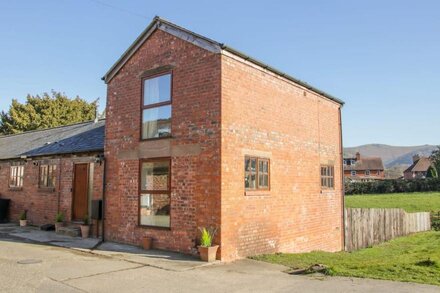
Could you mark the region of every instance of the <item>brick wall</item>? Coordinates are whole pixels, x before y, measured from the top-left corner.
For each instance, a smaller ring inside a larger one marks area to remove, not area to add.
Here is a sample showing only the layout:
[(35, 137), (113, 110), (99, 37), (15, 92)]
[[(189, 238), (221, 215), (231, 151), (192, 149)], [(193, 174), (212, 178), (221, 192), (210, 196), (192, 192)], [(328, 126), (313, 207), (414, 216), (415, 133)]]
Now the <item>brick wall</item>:
[[(230, 260), (255, 254), (279, 252), (302, 252), (314, 250), (337, 251), (342, 249), (342, 182), (340, 146), (339, 105), (329, 100), (319, 97), (314, 93), (232, 56), (222, 55), (222, 143), (221, 148), (222, 184), (221, 229), (222, 252), (222, 260)], [(270, 191), (245, 196), (244, 181), (244, 155), (269, 158), (271, 172)], [(320, 181), (320, 164), (332, 164), (335, 168), (335, 190), (321, 192)]]
[(356, 171), (356, 175), (354, 176), (351, 175), (351, 171), (349, 170), (344, 170), (344, 175), (346, 178), (350, 178), (356, 180), (370, 180), (381, 179), (385, 179), (385, 174), (383, 170), (370, 170), (370, 175), (366, 175), (366, 173), (364, 170), (358, 171)]
[[(94, 163), (95, 155), (89, 156), (45, 158), (29, 160), (24, 166), (24, 176), (23, 187), (16, 190), (9, 188), (9, 183), (10, 165), (12, 161), (4, 161), (0, 162), (0, 198), (11, 198), (10, 213), (10, 221), (18, 221), (19, 215), (22, 211), (27, 210), (28, 222), (33, 225), (40, 225), (54, 222), (57, 212), (61, 211), (65, 213), (65, 218), (68, 223), (71, 219), (72, 201), (73, 167), (75, 163), (92, 163), (94, 171), (92, 191), (92, 198), (102, 198), (102, 179), (103, 165)], [(56, 185), (54, 189), (40, 189), (38, 184), (39, 176), (39, 168), (38, 164), (55, 164), (57, 167), (57, 172)]]
[[(106, 197), (106, 240), (140, 245), (143, 236), (154, 237), (154, 247), (194, 254), (199, 233), (198, 228), (205, 226), (221, 227), (214, 242), (222, 245), (218, 257), (226, 261), (264, 252), (300, 252), (314, 250), (339, 251), (342, 247), (342, 186), (339, 105), (278, 77), (229, 56), (211, 53), (157, 29), (108, 84), (107, 101), (106, 141), (105, 150), (107, 168)], [(171, 229), (139, 227), (139, 169), (140, 159), (171, 157)], [(147, 141), (140, 141), (141, 93), (142, 79), (146, 72), (158, 72), (162, 68), (173, 68), (172, 138)], [(244, 195), (244, 158), (245, 154), (271, 159), (271, 191), (263, 194)], [(335, 189), (321, 192), (320, 181), (320, 164), (335, 165)]]
[[(218, 226), (220, 221), (220, 56), (209, 52), (157, 29), (108, 84), (106, 123), (106, 140), (105, 151), (107, 167), (105, 239), (109, 240), (139, 245), (144, 236), (154, 237), (153, 247), (194, 254), (200, 226)], [(138, 226), (139, 204), (139, 159), (171, 157), (171, 229), (144, 227)], [(140, 141), (141, 76), (147, 71), (165, 68), (172, 68), (173, 95), (172, 100), (172, 138), (147, 141)]]

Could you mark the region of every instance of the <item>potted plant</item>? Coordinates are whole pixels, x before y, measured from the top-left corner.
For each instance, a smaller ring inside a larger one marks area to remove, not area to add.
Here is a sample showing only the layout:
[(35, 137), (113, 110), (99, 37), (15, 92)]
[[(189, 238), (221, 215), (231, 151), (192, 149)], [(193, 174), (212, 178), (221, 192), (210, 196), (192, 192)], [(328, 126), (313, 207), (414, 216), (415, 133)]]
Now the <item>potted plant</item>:
[(87, 238), (89, 237), (90, 229), (89, 223), (89, 219), (88, 215), (85, 215), (83, 220), (83, 224), (81, 225), (80, 226), (82, 238)]
[(60, 227), (64, 226), (63, 225), (64, 219), (64, 214), (61, 212), (60, 212), (56, 214), (55, 223), (55, 231), (58, 232)]
[(217, 245), (212, 245), (212, 242), (215, 235), (216, 231), (215, 229), (202, 228), (200, 229), (201, 233), (201, 238), (200, 242), (201, 242), (200, 246), (198, 246), (198, 250), (200, 255), (201, 260), (209, 262), (215, 261), (217, 252), (219, 246)]
[(144, 236), (142, 239), (142, 248), (146, 250), (148, 250), (152, 248), (153, 238), (148, 236)]
[(19, 217), (20, 227), (24, 227), (27, 226), (27, 211), (22, 211), (24, 212), (21, 212)]

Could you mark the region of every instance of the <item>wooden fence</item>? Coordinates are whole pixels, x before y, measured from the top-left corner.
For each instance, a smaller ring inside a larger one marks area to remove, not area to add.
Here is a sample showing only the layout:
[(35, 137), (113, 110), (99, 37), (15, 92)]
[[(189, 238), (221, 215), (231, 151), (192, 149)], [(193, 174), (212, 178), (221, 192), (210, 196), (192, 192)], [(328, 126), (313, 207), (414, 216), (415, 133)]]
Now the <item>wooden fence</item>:
[(372, 246), (392, 239), (396, 237), (410, 234), (416, 232), (426, 231), (431, 229), (430, 212), (407, 213), (402, 209), (392, 208), (394, 209), (362, 208), (345, 208), (345, 251), (351, 251)]

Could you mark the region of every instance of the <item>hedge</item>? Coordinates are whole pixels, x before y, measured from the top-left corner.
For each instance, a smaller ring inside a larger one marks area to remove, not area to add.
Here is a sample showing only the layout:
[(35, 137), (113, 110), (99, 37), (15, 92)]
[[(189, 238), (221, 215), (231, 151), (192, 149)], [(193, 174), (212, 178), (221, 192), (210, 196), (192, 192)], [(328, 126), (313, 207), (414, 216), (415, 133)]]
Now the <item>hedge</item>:
[(440, 191), (440, 178), (427, 178), (425, 179), (415, 179), (411, 180), (395, 179), (390, 179), (378, 181), (363, 182), (349, 181), (345, 181), (345, 195), (362, 194), (379, 194), (388, 193), (411, 192), (419, 192), (436, 191)]

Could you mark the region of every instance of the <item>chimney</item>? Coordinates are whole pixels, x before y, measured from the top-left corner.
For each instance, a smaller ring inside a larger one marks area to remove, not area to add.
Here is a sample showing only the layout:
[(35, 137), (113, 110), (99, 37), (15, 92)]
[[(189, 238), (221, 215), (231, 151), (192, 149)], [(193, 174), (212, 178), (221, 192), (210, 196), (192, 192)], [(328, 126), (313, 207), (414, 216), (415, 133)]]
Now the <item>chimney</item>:
[(420, 158), (419, 154), (415, 154), (415, 156), (414, 154), (412, 158), (413, 162), (414, 163), (420, 159)]
[(358, 151), (356, 154), (356, 161), (359, 161), (361, 158), (360, 154)]

